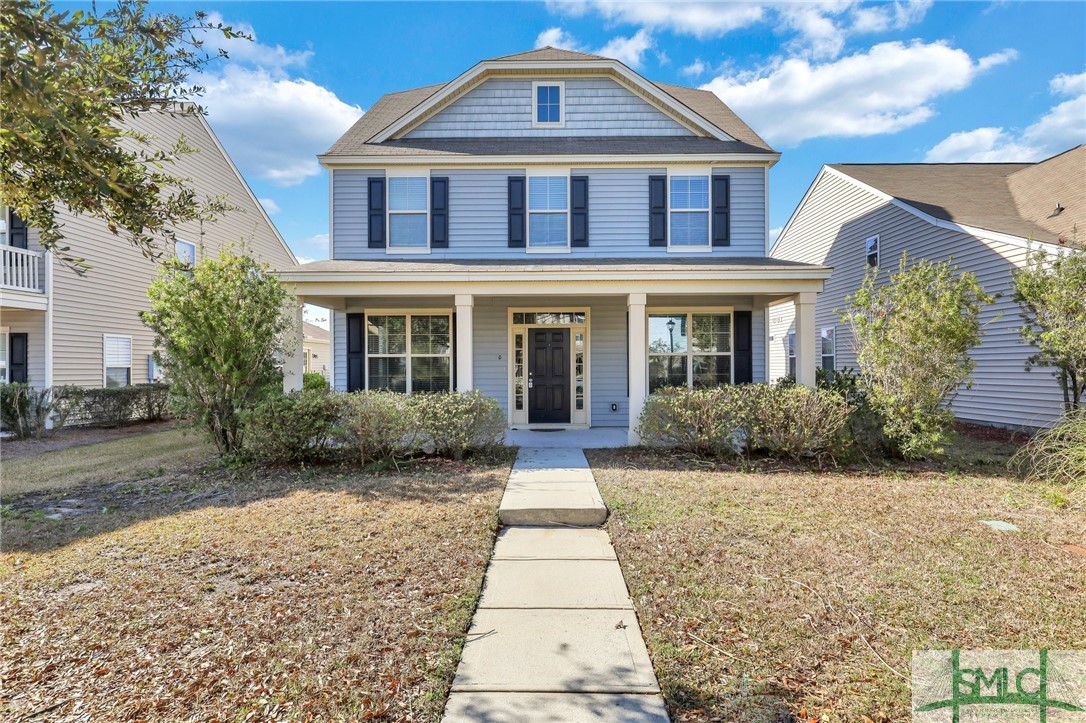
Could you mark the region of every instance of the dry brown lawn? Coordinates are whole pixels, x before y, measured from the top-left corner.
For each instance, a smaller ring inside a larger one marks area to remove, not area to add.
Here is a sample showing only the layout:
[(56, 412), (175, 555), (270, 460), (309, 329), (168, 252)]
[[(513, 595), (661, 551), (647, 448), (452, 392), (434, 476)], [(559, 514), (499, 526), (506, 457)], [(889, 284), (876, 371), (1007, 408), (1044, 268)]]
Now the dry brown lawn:
[[(772, 721), (901, 721), (910, 719), (910, 659), (914, 648), (1084, 648), (1086, 637), (1086, 511), (1055, 508), (1060, 495), (998, 475), (972, 448), (966, 454), (983, 472), (972, 474), (931, 470), (874, 473), (789, 471), (755, 474), (720, 469), (644, 451), (591, 451), (593, 471), (612, 513), (609, 526), (669, 708), (675, 720)], [(997, 532), (980, 523), (986, 518), (1017, 524), (1020, 532)]]
[[(347, 468), (251, 472), (234, 478), (223, 469), (173, 462), (148, 478), (109, 479), (5, 498), (0, 581), (0, 720), (41, 713), (46, 720), (240, 720), (247, 719), (358, 720), (368, 718), (432, 721), (439, 719), (497, 529), (496, 510), (511, 458), (469, 464), (428, 461), (376, 473)], [(57, 521), (44, 516), (58, 506), (84, 513)]]

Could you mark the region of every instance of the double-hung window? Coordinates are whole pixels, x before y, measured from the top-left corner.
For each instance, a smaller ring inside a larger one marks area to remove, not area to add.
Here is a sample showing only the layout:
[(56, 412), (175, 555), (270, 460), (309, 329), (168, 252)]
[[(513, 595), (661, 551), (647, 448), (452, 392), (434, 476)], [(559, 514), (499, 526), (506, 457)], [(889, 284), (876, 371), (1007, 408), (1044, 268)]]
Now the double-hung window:
[(710, 243), (709, 230), (710, 187), (708, 175), (671, 175), (669, 179), (669, 246), (674, 249), (707, 249)]
[(528, 248), (551, 250), (569, 248), (569, 176), (529, 176), (528, 181)]
[(389, 248), (402, 250), (409, 249), (425, 250), (429, 247), (428, 216), (428, 178), (412, 176), (390, 176), (388, 180), (388, 210)]
[(107, 335), (103, 336), (104, 356), (104, 385), (111, 388), (131, 385), (132, 376), (132, 337), (125, 335)]
[(450, 391), (452, 387), (452, 339), (451, 316), (446, 314), (376, 314), (367, 316), (367, 389), (384, 389), (404, 393), (435, 391)]
[(880, 237), (877, 235), (867, 238), (865, 243), (866, 249), (866, 258), (868, 267), (876, 267), (880, 266)]
[(181, 263), (187, 266), (193, 266), (196, 262), (196, 248), (194, 244), (183, 240), (177, 240), (175, 243), (175, 257)]
[(650, 393), (664, 387), (679, 387), (702, 388), (729, 384), (732, 380), (732, 316), (730, 312), (680, 312), (674, 313), (649, 314), (648, 344)]
[(821, 369), (829, 371), (833, 371), (835, 368), (836, 346), (835, 341), (835, 327), (831, 327), (821, 328)]
[(533, 125), (539, 127), (562, 127), (564, 123), (564, 83), (560, 81), (538, 81), (533, 84)]
[(788, 376), (794, 380), (796, 377), (796, 332), (789, 332), (787, 336), (787, 342)]

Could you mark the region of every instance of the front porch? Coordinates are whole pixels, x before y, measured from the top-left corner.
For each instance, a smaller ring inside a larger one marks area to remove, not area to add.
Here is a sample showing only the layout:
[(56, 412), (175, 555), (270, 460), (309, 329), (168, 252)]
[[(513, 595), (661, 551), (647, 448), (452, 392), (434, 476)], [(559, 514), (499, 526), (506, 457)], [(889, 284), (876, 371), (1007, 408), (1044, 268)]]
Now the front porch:
[[(636, 427), (645, 399), (655, 388), (768, 381), (766, 308), (785, 299), (796, 302), (797, 322), (814, 328), (814, 299), (829, 271), (822, 267), (760, 259), (667, 259), (647, 263), (639, 260), (519, 264), (481, 261), (383, 262), (342, 261), (318, 262), (284, 275), (284, 281), (302, 301), (331, 310), (333, 387), (346, 391), (383, 388), (404, 392), (478, 389), (497, 401), (507, 416), (511, 439), (528, 446), (585, 447), (590, 436), (602, 447), (637, 443)], [(814, 384), (815, 352), (813, 335), (796, 349), (798, 382)], [(296, 389), (301, 378), (288, 359), (285, 387)]]

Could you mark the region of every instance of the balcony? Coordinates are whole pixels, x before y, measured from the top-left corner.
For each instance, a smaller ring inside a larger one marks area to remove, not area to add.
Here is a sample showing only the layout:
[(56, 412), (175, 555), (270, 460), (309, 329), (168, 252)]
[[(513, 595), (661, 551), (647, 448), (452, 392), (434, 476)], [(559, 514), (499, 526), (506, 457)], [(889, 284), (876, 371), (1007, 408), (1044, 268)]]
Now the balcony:
[(0, 259), (0, 289), (44, 294), (44, 284), (45, 274), (44, 254), (40, 251), (28, 250), (12, 246), (0, 246), (0, 251), (3, 255)]

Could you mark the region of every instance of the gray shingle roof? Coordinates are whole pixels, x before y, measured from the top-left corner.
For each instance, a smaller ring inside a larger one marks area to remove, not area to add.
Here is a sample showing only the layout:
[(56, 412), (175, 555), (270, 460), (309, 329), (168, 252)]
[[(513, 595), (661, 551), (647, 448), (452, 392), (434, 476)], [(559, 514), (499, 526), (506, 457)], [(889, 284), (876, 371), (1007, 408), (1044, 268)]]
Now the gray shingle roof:
[[(1080, 146), (1063, 154), (1039, 163), (885, 164), (835, 164), (830, 167), (939, 219), (964, 225), (1046, 242), (1055, 242), (1062, 236), (1068, 239), (1076, 219), (1083, 216), (1086, 205), (1086, 146)], [(1068, 209), (1068, 213), (1048, 218), (1058, 201)], [(1040, 188), (1050, 189), (1052, 195), (1036, 192)]]
[(376, 144), (363, 144), (359, 146), (343, 145), (342, 149), (355, 148), (353, 154), (344, 149), (339, 153), (349, 155), (394, 156), (417, 155), (452, 156), (503, 155), (531, 155), (626, 154), (633, 155), (656, 154), (711, 154), (734, 153), (765, 153), (764, 149), (736, 141), (721, 141), (710, 138), (665, 136), (659, 137), (608, 136), (604, 137), (500, 137), (399, 139)]
[[(426, 154), (443, 155), (501, 155), (533, 152), (525, 150), (515, 150), (502, 138), (439, 139), (414, 140), (402, 139), (375, 144), (368, 141), (447, 85), (443, 83), (387, 94), (379, 99), (324, 155), (331, 156), (381, 155), (385, 156)], [(698, 138), (684, 140), (709, 141), (720, 145), (712, 147), (706, 144), (674, 144), (670, 138), (624, 139), (631, 142), (606, 151), (584, 150), (583, 141), (599, 148), (599, 138), (580, 138), (546, 139), (557, 141), (578, 141), (582, 143), (555, 144), (543, 153), (551, 154), (606, 153), (773, 153), (773, 149), (712, 92), (670, 84), (652, 83), (659, 89), (714, 124), (738, 142), (732, 145), (713, 139)], [(601, 56), (549, 47), (492, 59), (504, 61), (560, 61), (609, 60)], [(641, 150), (649, 139), (661, 143), (659, 150)]]

